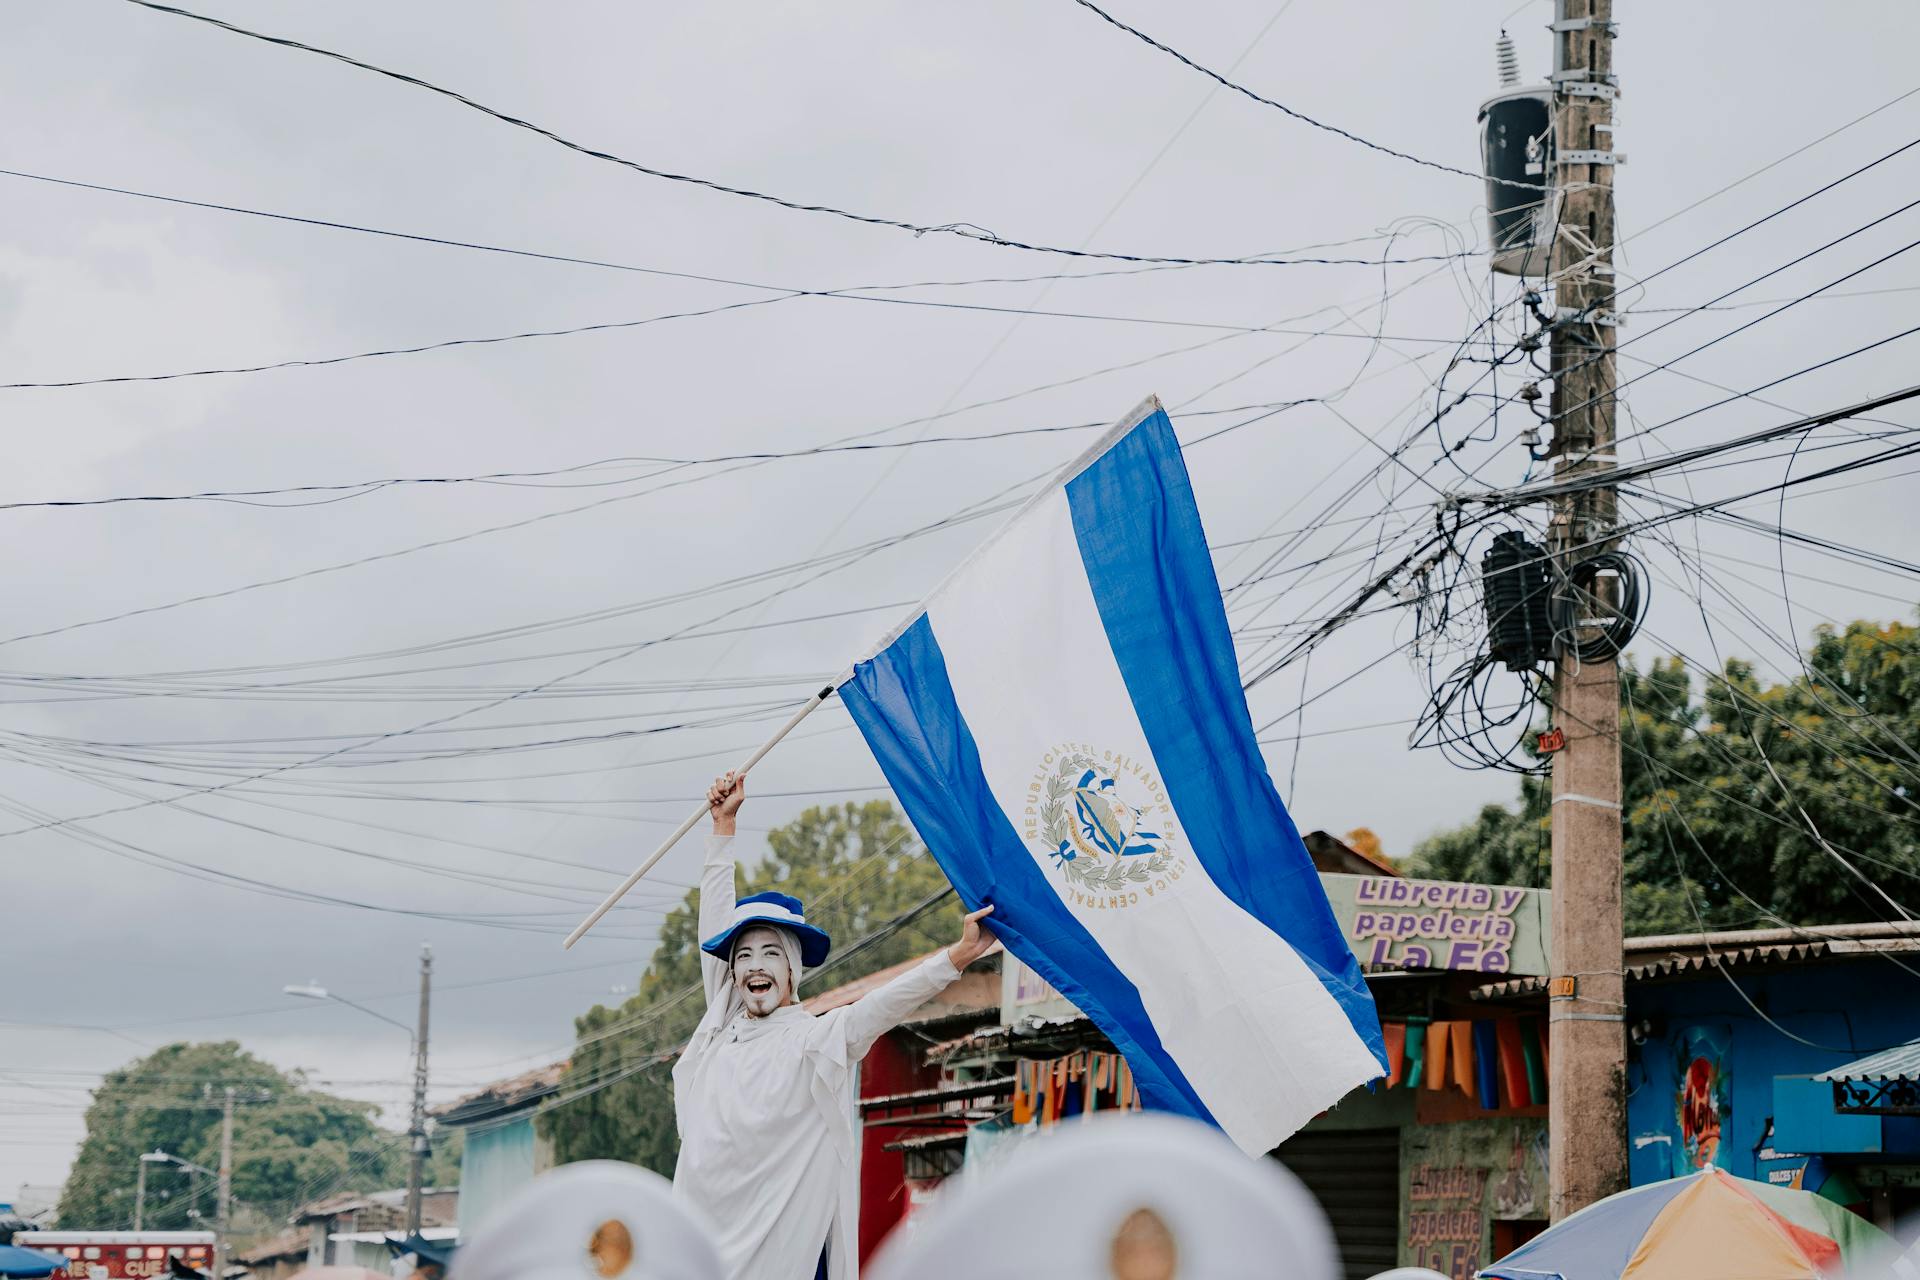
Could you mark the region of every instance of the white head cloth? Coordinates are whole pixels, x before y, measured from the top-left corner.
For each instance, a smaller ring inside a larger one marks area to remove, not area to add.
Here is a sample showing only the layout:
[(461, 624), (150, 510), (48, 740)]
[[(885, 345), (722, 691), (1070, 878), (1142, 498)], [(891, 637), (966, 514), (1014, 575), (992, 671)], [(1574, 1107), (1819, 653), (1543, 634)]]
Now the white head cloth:
[(1248, 1159), (1218, 1131), (1193, 1121), (1160, 1114), (1116, 1115), (1060, 1126), (1016, 1153), (991, 1178), (955, 1185), (891, 1237), (869, 1271), (870, 1280), (1266, 1280), (1334, 1280), (1340, 1273), (1337, 1249), (1323, 1213), (1305, 1187), (1274, 1159)]
[[(694, 1039), (703, 1039), (724, 1028), (741, 1015), (745, 1005), (743, 997), (730, 977), (723, 998), (711, 1003), (694, 1033)], [(778, 925), (757, 923), (749, 927), (771, 929), (778, 937), (790, 969), (792, 990), (796, 1001), (798, 987), (804, 974), (800, 939), (793, 930)], [(726, 962), (730, 971), (732, 958), (730, 949)]]
[(705, 1224), (672, 1197), (669, 1180), (636, 1166), (614, 1161), (589, 1161), (566, 1165), (539, 1176), (494, 1211), (471, 1240), (455, 1252), (449, 1280), (723, 1280), (721, 1263)]

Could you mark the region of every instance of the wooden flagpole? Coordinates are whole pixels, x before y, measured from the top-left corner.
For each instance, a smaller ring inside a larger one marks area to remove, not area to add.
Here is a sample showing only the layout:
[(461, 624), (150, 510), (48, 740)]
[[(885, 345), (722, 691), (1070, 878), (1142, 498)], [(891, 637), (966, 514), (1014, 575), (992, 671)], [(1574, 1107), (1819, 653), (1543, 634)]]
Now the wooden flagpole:
[[(641, 881), (669, 850), (709, 813), (709, 807), (703, 803), (675, 829), (637, 869), (602, 901), (565, 939), (564, 948), (568, 950), (628, 892)], [(734, 771), (736, 777), (742, 777), (810, 714), (835, 692), (835, 686), (828, 685), (815, 694), (781, 727)]]
[[(868, 653), (868, 658), (886, 648), (927, 611), (930, 602), (951, 582), (1052, 488), (1067, 482), (1104, 454), (1118, 439), (1163, 408), (1157, 396), (1150, 395), (1057, 474), (1051, 484), (1034, 495), (999, 530), (950, 573), (949, 577)], [(655, 864), (709, 812), (704, 803), (671, 834), (646, 861), (581, 922), (566, 939), (563, 947), (570, 948), (652, 869)], [(829, 684), (813, 696), (795, 715), (734, 772), (742, 776), (827, 698), (835, 694), (838, 684)]]

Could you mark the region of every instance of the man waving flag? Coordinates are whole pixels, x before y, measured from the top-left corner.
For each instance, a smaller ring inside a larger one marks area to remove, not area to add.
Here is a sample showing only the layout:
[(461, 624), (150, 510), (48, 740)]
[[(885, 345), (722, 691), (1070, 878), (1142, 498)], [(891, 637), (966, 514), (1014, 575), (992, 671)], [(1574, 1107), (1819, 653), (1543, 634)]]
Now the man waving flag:
[(993, 905), (992, 927), (1009, 949), (1084, 1011), (1127, 1056), (1148, 1105), (1214, 1122), (1248, 1153), (1265, 1153), (1355, 1087), (1384, 1075), (1385, 1055), (1374, 1003), (1256, 745), (1221, 596), (1178, 442), (1159, 401), (1149, 398), (1034, 498), (842, 681), (838, 689), (918, 831), (970, 908)]

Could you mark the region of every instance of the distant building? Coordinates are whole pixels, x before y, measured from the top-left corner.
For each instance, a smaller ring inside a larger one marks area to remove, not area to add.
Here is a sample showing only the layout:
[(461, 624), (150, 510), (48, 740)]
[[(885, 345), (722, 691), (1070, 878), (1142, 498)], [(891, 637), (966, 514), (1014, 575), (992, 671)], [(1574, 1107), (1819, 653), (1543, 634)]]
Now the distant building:
[(1316, 870), (1320, 872), (1357, 875), (1398, 876), (1402, 874), (1396, 865), (1388, 859), (1361, 851), (1325, 831), (1316, 830), (1305, 833), (1302, 838)]
[(433, 1114), (438, 1125), (462, 1130), (464, 1139), (461, 1169), (460, 1227), (468, 1234), (517, 1189), (554, 1164), (552, 1141), (536, 1132), (534, 1118), (542, 1102), (557, 1091), (568, 1064), (560, 1061), (498, 1082), (437, 1109)]
[[(383, 1272), (390, 1270), (391, 1254), (384, 1243), (388, 1235), (399, 1236), (405, 1232), (405, 1188), (368, 1193), (348, 1192), (313, 1202), (294, 1212), (290, 1230), (235, 1254), (235, 1261), (246, 1268), (255, 1280), (281, 1280), (311, 1266), (360, 1266)], [(422, 1193), (422, 1235), (431, 1240), (457, 1239), (457, 1219), (461, 1196), (458, 1188), (425, 1188)]]

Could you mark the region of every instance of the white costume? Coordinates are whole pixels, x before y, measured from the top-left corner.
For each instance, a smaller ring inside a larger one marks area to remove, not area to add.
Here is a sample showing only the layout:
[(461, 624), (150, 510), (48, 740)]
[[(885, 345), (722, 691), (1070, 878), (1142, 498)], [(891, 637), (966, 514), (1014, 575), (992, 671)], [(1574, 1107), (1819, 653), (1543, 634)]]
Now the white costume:
[[(958, 973), (945, 950), (851, 1004), (816, 1017), (791, 1003), (762, 1018), (748, 1018), (726, 961), (702, 955), (707, 1011), (674, 1068), (676, 1114), (681, 1143), (673, 1192), (710, 1222), (729, 1280), (813, 1280), (826, 1248), (828, 1280), (854, 1280), (857, 1274), (859, 1125), (856, 1114), (857, 1065), (878, 1038), (958, 978)], [(730, 855), (731, 837), (709, 836), (701, 883), (699, 925), (703, 942), (730, 928), (735, 916), (734, 864)], [(789, 930), (781, 930), (796, 989), (801, 975), (799, 942)]]

